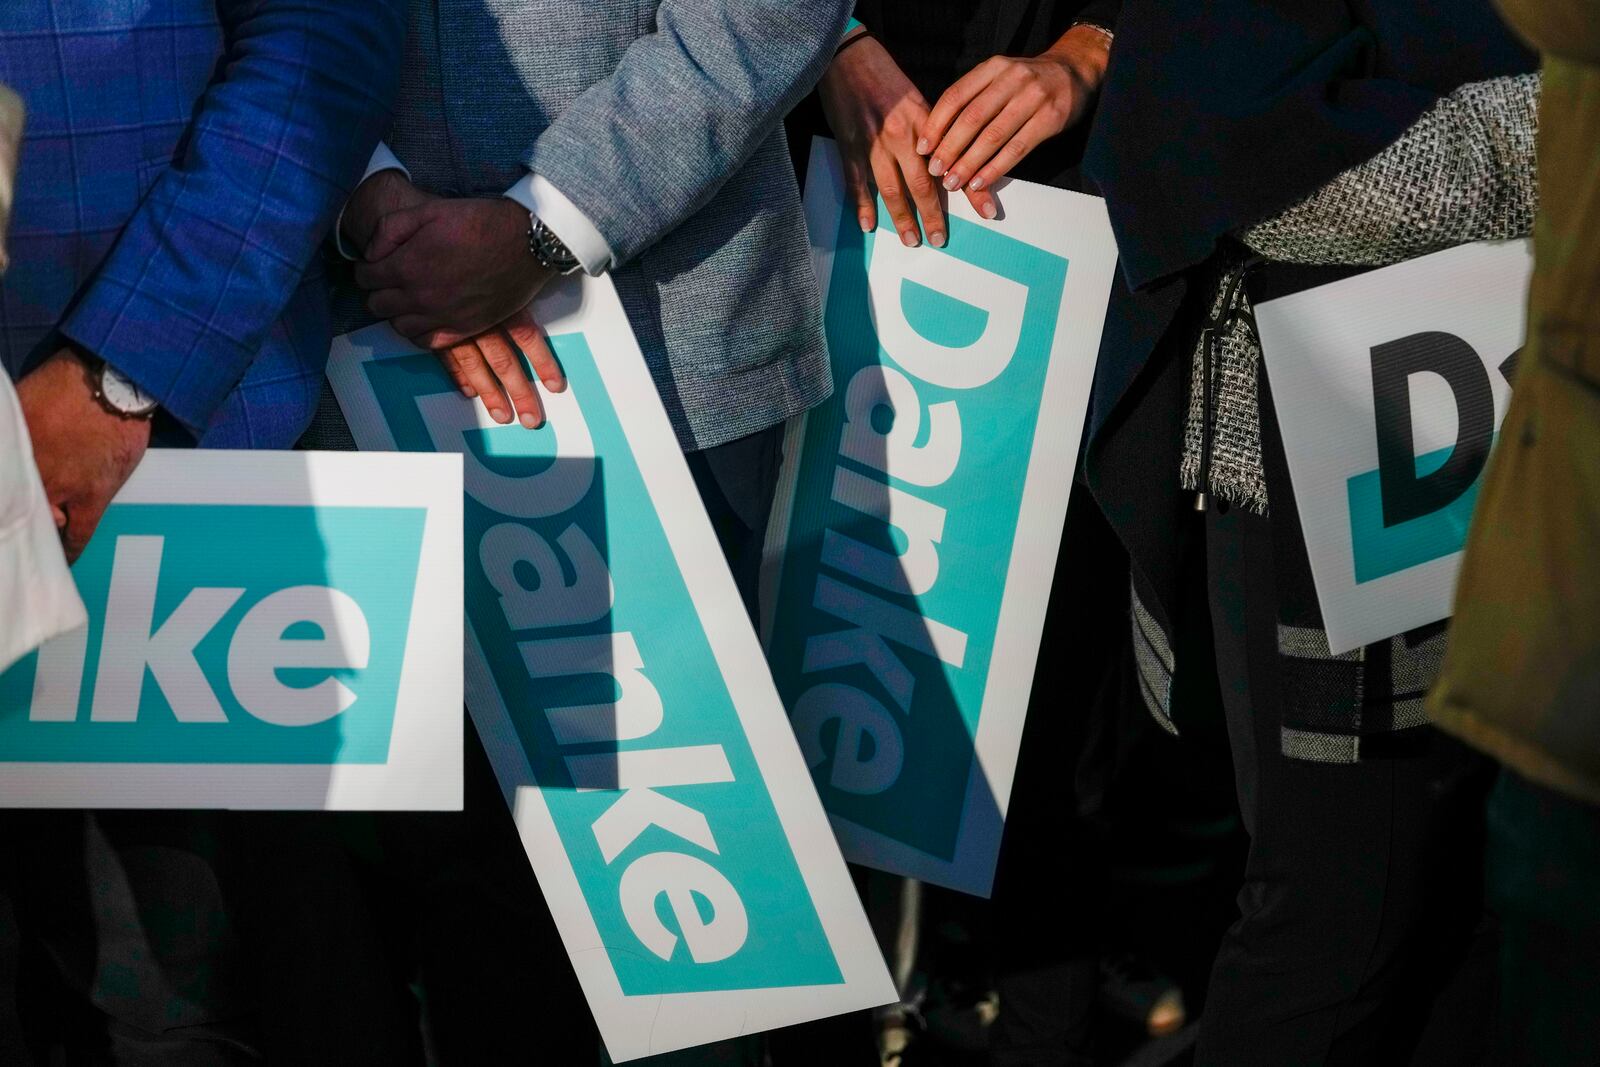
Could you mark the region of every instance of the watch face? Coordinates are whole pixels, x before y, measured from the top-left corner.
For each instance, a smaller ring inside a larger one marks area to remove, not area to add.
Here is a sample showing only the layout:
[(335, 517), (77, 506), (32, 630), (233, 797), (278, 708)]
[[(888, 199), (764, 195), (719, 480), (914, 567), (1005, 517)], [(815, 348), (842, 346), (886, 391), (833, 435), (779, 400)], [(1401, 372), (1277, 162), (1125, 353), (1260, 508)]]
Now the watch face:
[(158, 406), (156, 399), (112, 367), (107, 364), (102, 371), (100, 388), (107, 404), (116, 410), (128, 415), (145, 415)]

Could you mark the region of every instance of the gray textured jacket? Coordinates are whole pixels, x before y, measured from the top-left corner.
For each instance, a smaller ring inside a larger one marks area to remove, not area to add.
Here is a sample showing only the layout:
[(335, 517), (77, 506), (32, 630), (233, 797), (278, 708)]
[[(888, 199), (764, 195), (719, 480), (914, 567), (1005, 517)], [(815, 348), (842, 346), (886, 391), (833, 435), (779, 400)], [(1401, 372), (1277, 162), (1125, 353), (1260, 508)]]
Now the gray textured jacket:
[(831, 383), (817, 288), (809, 260), (802, 212), (781, 126), (782, 117), (818, 80), (844, 28), (850, 0), (411, 0), (406, 60), (389, 143), (420, 186), (447, 195), (499, 195), (532, 169), (549, 179), (591, 219), (617, 256), (612, 276), (683, 447), (705, 449), (776, 424), (826, 398)]

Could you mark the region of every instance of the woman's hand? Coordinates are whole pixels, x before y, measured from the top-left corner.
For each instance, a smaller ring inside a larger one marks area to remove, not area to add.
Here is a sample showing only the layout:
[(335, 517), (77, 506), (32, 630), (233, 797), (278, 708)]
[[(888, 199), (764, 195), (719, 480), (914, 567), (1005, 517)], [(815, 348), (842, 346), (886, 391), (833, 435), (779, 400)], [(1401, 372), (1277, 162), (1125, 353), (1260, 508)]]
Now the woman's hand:
[(946, 90), (935, 105), (922, 128), (916, 151), (930, 157), (926, 169), (947, 191), (965, 190), (976, 211), (990, 219), (998, 214), (991, 187), (1041, 143), (1073, 126), (1084, 114), (1103, 77), (1109, 56), (1110, 38), (1103, 30), (1081, 25), (1071, 28), (1049, 50), (1033, 58), (994, 57), (980, 64)]
[[(928, 103), (876, 39), (853, 42), (833, 59), (818, 89), (827, 120), (840, 145), (847, 192), (856, 204), (860, 226), (865, 233), (877, 228), (875, 189), (882, 197), (904, 245), (918, 246), (924, 229), (931, 245), (944, 246), (948, 230), (938, 187), (916, 149), (916, 140), (929, 115)], [(920, 212), (923, 230), (917, 226)]]

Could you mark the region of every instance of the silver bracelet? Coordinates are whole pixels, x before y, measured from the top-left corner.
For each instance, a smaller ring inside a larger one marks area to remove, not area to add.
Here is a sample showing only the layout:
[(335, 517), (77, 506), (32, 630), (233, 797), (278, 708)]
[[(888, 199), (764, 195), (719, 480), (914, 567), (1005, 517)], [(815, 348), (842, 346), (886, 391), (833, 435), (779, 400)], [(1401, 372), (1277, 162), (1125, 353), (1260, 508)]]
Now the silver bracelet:
[(1081, 21), (1070, 24), (1069, 30), (1081, 27), (1090, 29), (1099, 34), (1104, 40), (1106, 47), (1108, 51), (1114, 42), (1115, 34), (1105, 27), (1091, 21)]

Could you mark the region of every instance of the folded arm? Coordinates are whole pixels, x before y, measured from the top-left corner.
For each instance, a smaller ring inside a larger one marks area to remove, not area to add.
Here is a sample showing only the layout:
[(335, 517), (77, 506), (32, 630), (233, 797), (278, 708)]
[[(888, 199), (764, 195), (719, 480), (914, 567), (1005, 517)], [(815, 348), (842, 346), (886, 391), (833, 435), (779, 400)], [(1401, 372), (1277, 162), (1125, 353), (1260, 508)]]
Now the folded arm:
[(1535, 148), (1541, 80), (1529, 73), (1466, 84), (1444, 97), (1390, 146), (1363, 163), (1342, 172), (1316, 192), (1277, 215), (1239, 232), (1244, 245), (1269, 259), (1306, 264), (1385, 265), (1473, 241), (1517, 238), (1530, 234), (1538, 202)]
[(289, 300), (384, 128), (397, 83), (405, 20), (402, 0), (262, 0), (254, 3), (218, 3), (227, 47), (222, 74), (198, 100), (183, 152), (159, 179), (61, 325), (64, 336), (118, 368), (159, 400), (160, 404), (197, 437), (245, 372)]

